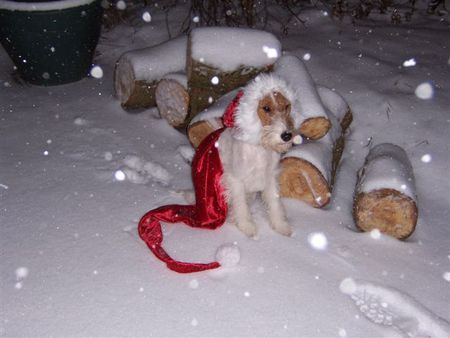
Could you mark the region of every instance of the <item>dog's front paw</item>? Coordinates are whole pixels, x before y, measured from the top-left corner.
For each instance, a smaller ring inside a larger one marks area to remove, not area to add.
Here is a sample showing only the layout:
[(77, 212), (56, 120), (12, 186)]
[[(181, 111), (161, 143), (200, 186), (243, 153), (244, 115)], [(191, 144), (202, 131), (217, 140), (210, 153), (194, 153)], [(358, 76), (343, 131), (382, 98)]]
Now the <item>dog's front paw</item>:
[(272, 228), (277, 232), (285, 236), (289, 236), (288, 237), (292, 236), (293, 232), (293, 228), (287, 223), (283, 221), (281, 222), (279, 222), (272, 224)]
[(255, 224), (250, 221), (246, 221), (248, 222), (239, 222), (236, 224), (239, 229), (246, 235), (251, 238), (255, 238), (257, 234), (257, 228)]

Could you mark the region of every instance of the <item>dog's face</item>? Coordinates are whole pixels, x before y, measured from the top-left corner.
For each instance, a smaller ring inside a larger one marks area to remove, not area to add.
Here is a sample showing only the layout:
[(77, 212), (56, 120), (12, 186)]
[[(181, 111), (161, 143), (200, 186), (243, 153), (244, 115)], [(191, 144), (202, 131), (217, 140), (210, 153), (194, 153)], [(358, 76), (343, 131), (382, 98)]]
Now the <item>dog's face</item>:
[(283, 153), (289, 150), (292, 146), (294, 123), (291, 114), (291, 103), (281, 92), (274, 91), (264, 96), (259, 102), (257, 112), (259, 118), (262, 124), (263, 128), (261, 143), (265, 148), (268, 148), (280, 153)]

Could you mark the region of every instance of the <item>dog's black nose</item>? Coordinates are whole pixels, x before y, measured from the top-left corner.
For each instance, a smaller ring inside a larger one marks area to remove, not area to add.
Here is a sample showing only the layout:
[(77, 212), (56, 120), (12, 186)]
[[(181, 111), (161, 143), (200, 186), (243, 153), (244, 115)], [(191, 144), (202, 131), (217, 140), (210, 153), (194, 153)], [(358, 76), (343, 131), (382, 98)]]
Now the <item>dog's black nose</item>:
[(293, 133), (289, 132), (286, 131), (281, 134), (281, 139), (285, 142), (287, 142), (291, 140), (292, 138), (292, 134)]

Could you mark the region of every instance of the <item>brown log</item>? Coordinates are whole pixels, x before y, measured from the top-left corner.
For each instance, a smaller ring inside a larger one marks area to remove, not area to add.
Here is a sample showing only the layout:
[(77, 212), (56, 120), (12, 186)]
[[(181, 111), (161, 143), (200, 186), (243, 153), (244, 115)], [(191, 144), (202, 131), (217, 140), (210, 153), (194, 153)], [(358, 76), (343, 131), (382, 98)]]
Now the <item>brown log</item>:
[(300, 133), (304, 138), (312, 140), (317, 140), (321, 138), (326, 135), (331, 127), (331, 123), (328, 118), (324, 117), (312, 117), (304, 120), (301, 124), (299, 129)]
[(371, 149), (366, 159), (364, 166), (359, 170), (353, 208), (353, 215), (356, 227), (362, 231), (370, 231), (376, 228), (381, 232), (399, 239), (405, 239), (413, 233), (417, 224), (418, 212), (416, 201), (413, 172), (412, 167), (404, 150), (394, 144), (381, 144)]
[(187, 36), (183, 36), (176, 38), (152, 47), (136, 50), (129, 51), (123, 54), (116, 63), (114, 74), (114, 83), (115, 95), (119, 100), (123, 108), (128, 110), (148, 108), (156, 106), (155, 93), (156, 87), (161, 78), (166, 74), (185, 70), (186, 62), (186, 56)]
[(188, 130), (188, 137), (191, 144), (195, 149), (199, 146), (203, 139), (207, 137), (210, 133), (223, 127), (223, 123), (221, 118), (214, 118), (212, 119), (195, 122), (189, 125)]
[[(207, 27), (205, 28), (198, 28), (192, 31), (188, 39), (187, 56), (187, 65), (188, 87), (190, 103), (189, 121), (199, 113), (208, 107), (223, 95), (239, 87), (243, 86), (250, 80), (254, 78), (261, 72), (267, 72), (271, 70), (277, 57), (269, 58), (265, 57), (265, 65), (254, 66), (254, 60), (249, 60), (243, 51), (242, 40), (238, 38), (242, 33), (249, 38), (253, 34), (260, 36), (263, 34), (267, 38), (268, 44), (276, 45), (278, 56), (280, 53), (280, 43), (271, 33), (254, 30), (223, 27)], [(198, 46), (192, 41), (201, 33), (201, 40), (206, 40), (209, 42), (208, 51), (215, 51), (214, 55), (209, 55), (209, 59), (195, 58), (199, 48), (203, 48), (205, 46)], [(224, 55), (232, 56), (241, 59), (238, 66), (232, 69), (223, 70), (218, 66), (225, 57)], [(223, 37), (227, 37), (227, 42), (221, 41), (217, 34)], [(263, 46), (259, 46), (257, 52), (262, 53)], [(217, 77), (217, 83), (211, 79)], [(254, 50), (249, 51), (254, 53)]]
[(316, 208), (322, 208), (329, 204), (331, 197), (336, 175), (345, 145), (345, 136), (352, 119), (352, 114), (348, 105), (342, 97), (338, 94), (325, 87), (318, 87), (318, 92), (323, 103), (327, 110), (328, 120), (331, 121), (332, 126), (329, 132), (319, 140), (306, 144), (295, 147), (283, 156), (281, 163), (280, 182), (280, 192), (282, 197), (293, 198), (303, 201)]
[(237, 89), (226, 94), (219, 99), (215, 103), (198, 114), (192, 119), (187, 129), (187, 134), (190, 142), (193, 147), (197, 148), (201, 141), (212, 132), (223, 127), (222, 118), (226, 108), (236, 95), (238, 91)]
[(314, 165), (307, 161), (297, 157), (290, 156), (283, 158), (281, 164), (282, 168), (279, 179), (281, 196), (283, 197), (299, 199), (315, 207), (319, 208), (328, 204), (330, 199), (331, 193), (330, 186), (322, 174)]
[(155, 91), (156, 104), (158, 108), (161, 117), (165, 119), (172, 126), (176, 128), (181, 128), (185, 127), (185, 122), (188, 114), (189, 102), (189, 95), (187, 91), (187, 82), (185, 74), (177, 73), (166, 75), (158, 84)]

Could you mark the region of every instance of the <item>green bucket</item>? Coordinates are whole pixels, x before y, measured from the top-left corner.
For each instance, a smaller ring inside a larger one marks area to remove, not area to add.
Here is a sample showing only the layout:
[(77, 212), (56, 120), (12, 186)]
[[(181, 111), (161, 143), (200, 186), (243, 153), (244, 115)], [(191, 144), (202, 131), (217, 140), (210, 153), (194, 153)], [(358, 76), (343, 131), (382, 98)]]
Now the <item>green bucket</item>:
[(89, 71), (101, 30), (102, 12), (101, 0), (65, 0), (43, 1), (30, 0), (26, 1), (0, 1), (0, 41), (17, 68), (19, 75), (27, 82), (37, 85), (57, 85), (77, 81), (85, 77)]

